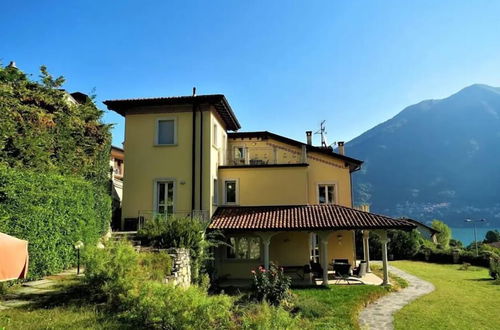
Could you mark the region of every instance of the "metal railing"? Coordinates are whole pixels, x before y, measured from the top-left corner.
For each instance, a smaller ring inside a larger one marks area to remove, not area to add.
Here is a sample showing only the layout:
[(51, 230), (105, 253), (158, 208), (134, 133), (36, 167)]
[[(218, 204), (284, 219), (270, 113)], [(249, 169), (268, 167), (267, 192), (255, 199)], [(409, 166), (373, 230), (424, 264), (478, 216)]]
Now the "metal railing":
[[(210, 219), (209, 212), (206, 210), (181, 211), (172, 212), (168, 213), (160, 213), (155, 211), (149, 210), (140, 210), (136, 219), (137, 226), (137, 230), (141, 229), (144, 225), (144, 224), (153, 219), (158, 218), (162, 218), (166, 220), (170, 218), (177, 217), (185, 218), (187, 217), (191, 218), (195, 218), (203, 222), (208, 223)], [(133, 222), (133, 218), (128, 220)]]
[(228, 153), (227, 165), (234, 166), (264, 165), (275, 164), (297, 164), (305, 162), (305, 155), (298, 151), (294, 150), (286, 150), (282, 148), (274, 147), (241, 147), (233, 146)]

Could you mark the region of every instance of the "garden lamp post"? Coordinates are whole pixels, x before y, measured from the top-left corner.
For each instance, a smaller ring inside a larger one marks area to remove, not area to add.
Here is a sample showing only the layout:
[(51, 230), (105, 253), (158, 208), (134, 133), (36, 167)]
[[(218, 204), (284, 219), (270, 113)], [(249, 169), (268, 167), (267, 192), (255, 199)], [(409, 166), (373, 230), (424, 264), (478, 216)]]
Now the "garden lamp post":
[(84, 244), (82, 241), (77, 241), (74, 245), (74, 246), (77, 251), (77, 275), (81, 274), (80, 273), (80, 250), (83, 248)]
[(478, 256), (478, 247), (477, 243), (476, 228), (476, 223), (480, 222), (484, 222), (487, 220), (483, 219), (475, 220), (469, 219), (465, 219), (465, 222), (472, 223), (473, 225), (474, 241), (476, 252), (476, 256)]

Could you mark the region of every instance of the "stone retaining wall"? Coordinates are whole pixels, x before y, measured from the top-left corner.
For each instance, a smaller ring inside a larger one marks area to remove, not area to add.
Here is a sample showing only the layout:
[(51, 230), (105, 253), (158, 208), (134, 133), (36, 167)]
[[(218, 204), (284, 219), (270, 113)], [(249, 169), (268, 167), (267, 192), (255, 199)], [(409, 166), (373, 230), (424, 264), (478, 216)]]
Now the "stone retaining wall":
[(165, 279), (165, 283), (172, 283), (179, 286), (184, 287), (188, 287), (191, 283), (191, 275), (190, 254), (188, 249), (182, 248), (172, 248), (167, 250), (172, 259), (172, 274)]

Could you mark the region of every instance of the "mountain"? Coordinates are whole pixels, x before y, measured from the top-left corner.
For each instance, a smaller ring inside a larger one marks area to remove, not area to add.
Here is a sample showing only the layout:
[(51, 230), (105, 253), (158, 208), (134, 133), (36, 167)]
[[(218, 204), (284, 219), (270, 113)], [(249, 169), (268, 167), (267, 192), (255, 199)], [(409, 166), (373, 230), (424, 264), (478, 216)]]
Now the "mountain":
[(346, 155), (366, 161), (361, 170), (353, 175), (353, 182), (355, 201), (371, 204), (371, 211), (392, 216), (406, 216), (425, 221), (440, 219), (455, 227), (464, 225), (464, 219), (469, 218), (476, 219), (485, 218), (492, 227), (500, 228), (500, 88), (483, 85), (473, 85), (463, 89), (447, 98), (439, 100), (427, 100), (408, 107), (391, 119), (369, 130), (346, 144)]

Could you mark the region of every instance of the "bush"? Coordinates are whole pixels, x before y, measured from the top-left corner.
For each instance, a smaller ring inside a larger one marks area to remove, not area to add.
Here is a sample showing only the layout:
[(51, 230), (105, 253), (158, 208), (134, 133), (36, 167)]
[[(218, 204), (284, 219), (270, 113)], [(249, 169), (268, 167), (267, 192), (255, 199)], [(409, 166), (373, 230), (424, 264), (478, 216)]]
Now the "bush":
[(270, 269), (265, 269), (262, 267), (252, 271), (253, 276), (252, 291), (252, 297), (258, 301), (266, 301), (272, 305), (276, 306), (290, 297), (290, 287), (291, 281), (290, 277), (284, 275), (283, 269), (271, 263)]
[(279, 306), (272, 306), (265, 302), (264, 303), (248, 305), (241, 315), (239, 328), (244, 329), (261, 330), (274, 329), (278, 330), (285, 329), (297, 329), (301, 327), (301, 319), (297, 316), (293, 316), (286, 310)]
[(89, 247), (85, 248), (83, 262), (85, 269), (85, 274), (84, 281), (95, 296), (99, 299), (103, 299), (113, 306), (119, 306), (120, 303), (137, 282), (142, 280), (139, 265), (139, 259), (138, 254), (134, 249), (131, 244), (126, 241), (110, 241), (104, 249), (100, 249), (96, 247)]
[(496, 280), (499, 280), (500, 278), (500, 258), (490, 258), (489, 272), (491, 277)]
[(88, 247), (84, 251), (85, 282), (97, 298), (106, 300), (112, 306), (118, 306), (123, 299), (129, 294), (129, 291), (140, 285), (145, 281), (152, 281), (163, 282), (166, 276), (170, 275), (172, 267), (172, 261), (170, 256), (165, 252), (156, 253), (152, 252), (142, 253), (138, 253), (128, 241), (108, 241), (104, 249), (93, 247)]
[(165, 251), (161, 251), (157, 253), (153, 252), (141, 253), (139, 255), (139, 263), (145, 274), (147, 274), (147, 279), (160, 282), (164, 281), (167, 276), (171, 274), (172, 268), (172, 259), (169, 254)]
[(99, 238), (108, 230), (111, 211), (110, 198), (105, 190), (79, 178), (71, 177), (23, 169), (14, 169), (0, 164), (0, 231), (29, 242), (28, 248), (30, 260), (28, 277), (32, 279), (59, 272), (76, 264), (76, 256), (74, 245), (77, 241), (82, 241), (87, 245), (95, 245)]
[(436, 219), (432, 221), (432, 228), (433, 228), (439, 231), (436, 235), (437, 240), (438, 244), (441, 248), (445, 249), (449, 247), (450, 240), (452, 235), (451, 228), (443, 222)]
[(195, 217), (166, 216), (157, 216), (144, 224), (143, 228), (138, 231), (138, 237), (143, 245), (150, 245), (157, 248), (186, 248), (190, 250), (191, 264), (191, 272), (193, 283), (200, 283), (202, 279), (201, 275), (205, 270), (211, 257), (208, 249), (216, 244), (210, 238), (205, 235), (206, 224), (201, 220)]
[(186, 289), (181, 288), (149, 281), (147, 281), (132, 293), (126, 303), (128, 307), (124, 316), (141, 327), (145, 326), (160, 329), (225, 329), (234, 328), (232, 325), (232, 299), (228, 296), (222, 295), (210, 296), (196, 286), (192, 286)]

